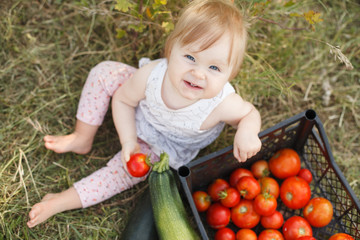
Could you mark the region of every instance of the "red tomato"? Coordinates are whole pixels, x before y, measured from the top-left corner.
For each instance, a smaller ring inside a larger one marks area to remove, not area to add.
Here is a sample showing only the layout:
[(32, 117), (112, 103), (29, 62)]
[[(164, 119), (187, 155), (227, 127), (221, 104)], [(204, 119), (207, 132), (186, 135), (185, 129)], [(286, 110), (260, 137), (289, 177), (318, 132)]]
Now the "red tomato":
[(333, 235), (327, 240), (354, 240), (354, 238), (347, 234), (343, 233), (337, 233)]
[(224, 190), (230, 187), (228, 182), (226, 180), (219, 178), (217, 179), (215, 179), (208, 187), (207, 191), (213, 201), (218, 201), (219, 199), (219, 193)]
[(303, 215), (304, 217), (310, 224), (311, 225), (315, 227), (323, 227), (329, 224), (333, 216), (333, 207), (330, 201), (322, 197), (317, 197), (310, 200), (303, 210)]
[(258, 179), (262, 177), (266, 177), (270, 175), (270, 172), (268, 162), (264, 160), (260, 160), (258, 161), (257, 161), (251, 165), (251, 171), (255, 178), (259, 178)]
[(283, 216), (279, 211), (275, 211), (272, 215), (268, 216), (262, 216), (260, 220), (261, 225), (266, 229), (280, 229), (283, 224), (284, 220)]
[(240, 229), (236, 234), (236, 240), (257, 240), (257, 236), (255, 232), (253, 230), (244, 228), (242, 229)]
[(236, 185), (239, 179), (244, 176), (253, 176), (253, 175), (250, 170), (243, 168), (237, 168), (231, 173), (229, 178), (229, 182), (232, 187), (236, 187)]
[(269, 168), (271, 173), (276, 177), (280, 179), (284, 179), (292, 176), (296, 176), (300, 170), (301, 166), (300, 158), (296, 151), (293, 150), (288, 148), (285, 148), (278, 151), (270, 158), (269, 163)]
[(218, 230), (215, 235), (215, 240), (236, 240), (234, 231), (229, 228), (222, 228)]
[(196, 207), (199, 212), (203, 212), (207, 210), (211, 204), (211, 199), (209, 195), (206, 192), (202, 191), (196, 191), (192, 194), (193, 200), (194, 202)]
[(309, 223), (303, 218), (299, 216), (293, 216), (288, 219), (285, 222), (282, 229), (285, 240), (295, 240), (300, 237), (305, 236), (312, 236), (313, 234), (312, 229)]
[(223, 206), (219, 203), (215, 203), (211, 205), (207, 211), (206, 219), (211, 228), (218, 229), (225, 227), (229, 224), (230, 220), (231, 212), (229, 208)]
[(261, 193), (269, 193), (273, 195), (276, 199), (278, 198), (280, 189), (278, 182), (273, 178), (269, 177), (263, 177), (258, 180), (259, 183), (261, 188)]
[(260, 192), (260, 185), (258, 181), (253, 177), (247, 176), (243, 176), (238, 182), (236, 186), (237, 190), (239, 191), (241, 196), (246, 199), (250, 200), (255, 198)]
[(303, 179), (296, 176), (294, 177), (290, 177), (286, 179), (285, 180), (281, 185), (280, 188), (280, 197), (282, 201), (288, 208), (293, 209), (299, 209), (304, 207), (309, 201), (311, 197), (311, 190), (309, 184)]
[(284, 240), (284, 238), (281, 232), (275, 229), (264, 229), (260, 234), (258, 238), (258, 240)]
[(311, 174), (310, 170), (304, 168), (302, 169), (301, 169), (297, 175), (298, 176), (302, 178), (310, 184), (313, 178), (312, 173)]
[(219, 193), (220, 201), (223, 206), (230, 208), (236, 206), (240, 201), (240, 194), (237, 189), (233, 188), (234, 187), (230, 187), (224, 190)]
[(315, 240), (317, 239), (311, 236), (304, 236), (296, 239), (297, 240)]
[(258, 195), (257, 195), (254, 200), (254, 209), (259, 215), (264, 216), (269, 216), (273, 214), (276, 210), (277, 206), (277, 201), (275, 197), (273, 195), (266, 193), (262, 194), (262, 193)]
[(129, 160), (126, 164), (128, 171), (132, 177), (142, 177), (146, 175), (149, 172), (150, 168), (150, 164), (149, 160), (145, 154), (140, 153), (136, 153), (136, 154), (131, 155)]
[(237, 227), (242, 228), (252, 228), (256, 226), (259, 223), (260, 219), (260, 215), (255, 212), (253, 205), (253, 201), (244, 199), (242, 200), (241, 200), (239, 204), (231, 209), (231, 217), (232, 221)]

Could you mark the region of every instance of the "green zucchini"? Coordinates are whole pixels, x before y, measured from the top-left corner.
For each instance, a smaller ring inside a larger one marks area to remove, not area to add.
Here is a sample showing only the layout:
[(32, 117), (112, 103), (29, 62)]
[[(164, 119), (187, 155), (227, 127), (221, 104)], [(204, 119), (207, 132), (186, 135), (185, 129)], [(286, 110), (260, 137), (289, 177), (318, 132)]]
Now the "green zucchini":
[(149, 188), (147, 188), (144, 193), (143, 192), (136, 203), (135, 209), (132, 211), (124, 231), (123, 232), (121, 238), (123, 240), (158, 240), (153, 214), (151, 203), (150, 196)]
[(184, 206), (177, 188), (175, 178), (172, 172), (169, 168), (169, 156), (165, 153), (160, 154), (160, 161), (154, 164), (149, 177), (149, 186), (154, 218), (159, 239), (164, 240), (194, 240), (201, 239), (190, 223)]

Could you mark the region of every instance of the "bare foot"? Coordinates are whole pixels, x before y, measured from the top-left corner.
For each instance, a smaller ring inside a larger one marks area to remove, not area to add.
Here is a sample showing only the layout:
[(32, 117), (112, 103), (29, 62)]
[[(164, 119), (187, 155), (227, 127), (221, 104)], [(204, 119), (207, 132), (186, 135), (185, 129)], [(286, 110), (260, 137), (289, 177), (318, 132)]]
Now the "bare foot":
[(40, 202), (34, 205), (29, 213), (29, 217), (30, 219), (27, 223), (28, 227), (31, 228), (43, 222), (52, 216), (62, 211), (59, 207), (54, 200), (58, 194), (47, 194)]
[(29, 213), (29, 220), (27, 224), (30, 229), (41, 223), (45, 221), (49, 218), (58, 213), (73, 209), (77, 209), (82, 207), (81, 201), (78, 194), (75, 189), (72, 187), (60, 193), (51, 193), (44, 196), (42, 200), (38, 203), (34, 205)]
[(79, 154), (86, 154), (90, 151), (92, 146), (93, 138), (88, 138), (81, 136), (78, 134), (74, 132), (74, 133), (67, 135), (62, 136), (58, 136), (48, 135), (43, 138), (45, 144), (44, 144), (46, 148), (55, 152), (58, 153), (73, 152)]

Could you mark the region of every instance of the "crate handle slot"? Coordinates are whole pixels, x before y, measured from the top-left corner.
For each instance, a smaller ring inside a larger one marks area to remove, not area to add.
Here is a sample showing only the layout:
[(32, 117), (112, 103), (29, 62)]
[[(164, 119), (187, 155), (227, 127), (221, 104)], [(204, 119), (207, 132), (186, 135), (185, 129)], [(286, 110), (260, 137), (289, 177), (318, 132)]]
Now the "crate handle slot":
[(306, 109), (305, 115), (306, 119), (312, 121), (313, 119), (314, 121), (317, 115), (316, 112), (312, 109), (308, 109), (307, 111)]
[(180, 177), (184, 177), (185, 178), (189, 176), (190, 174), (190, 169), (186, 166), (181, 166), (178, 170), (178, 174)]

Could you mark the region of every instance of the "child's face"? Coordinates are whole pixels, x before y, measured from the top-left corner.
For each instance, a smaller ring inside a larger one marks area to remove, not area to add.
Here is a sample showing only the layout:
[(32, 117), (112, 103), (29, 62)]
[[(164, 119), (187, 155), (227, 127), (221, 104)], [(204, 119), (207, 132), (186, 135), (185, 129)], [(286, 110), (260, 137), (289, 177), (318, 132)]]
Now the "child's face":
[(203, 51), (199, 51), (201, 46), (200, 43), (195, 43), (190, 45), (182, 46), (177, 42), (173, 47), (168, 62), (168, 67), (167, 76), (172, 86), (184, 101), (194, 102), (201, 99), (206, 99), (214, 97), (222, 90), (224, 86), (229, 80), (232, 68), (228, 63), (228, 60), (230, 52), (230, 41), (229, 34), (225, 34), (216, 42), (211, 46)]

